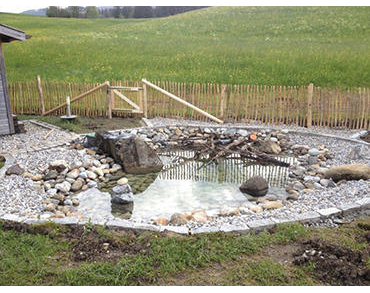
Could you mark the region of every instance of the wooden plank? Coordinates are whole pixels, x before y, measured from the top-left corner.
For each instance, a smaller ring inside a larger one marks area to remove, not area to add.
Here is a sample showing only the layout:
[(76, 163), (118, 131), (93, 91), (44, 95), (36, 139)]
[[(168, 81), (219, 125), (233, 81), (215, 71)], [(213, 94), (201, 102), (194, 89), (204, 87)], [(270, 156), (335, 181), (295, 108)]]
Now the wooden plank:
[(112, 109), (112, 112), (116, 112), (129, 113), (134, 113), (143, 114), (143, 111), (135, 109)]
[(223, 123), (223, 121), (213, 116), (189, 103), (174, 95), (151, 83), (144, 79), (143, 78), (142, 82), (147, 85), (153, 88), (171, 98), (186, 106), (191, 108), (205, 116), (210, 119), (215, 121), (219, 123)]
[(139, 106), (124, 95), (116, 90), (113, 90), (112, 93), (113, 93), (123, 100), (126, 101), (126, 102), (137, 110), (140, 110), (140, 106)]
[(116, 90), (123, 90), (129, 92), (138, 92), (144, 89), (141, 87), (136, 87), (120, 86), (112, 86), (109, 88)]

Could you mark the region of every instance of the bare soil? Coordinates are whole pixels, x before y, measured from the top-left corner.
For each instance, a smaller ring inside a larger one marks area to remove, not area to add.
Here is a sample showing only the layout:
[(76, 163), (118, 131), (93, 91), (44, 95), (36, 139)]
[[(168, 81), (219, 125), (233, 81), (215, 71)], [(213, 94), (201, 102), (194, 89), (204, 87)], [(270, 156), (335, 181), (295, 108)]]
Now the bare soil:
[[(300, 243), (300, 248), (294, 255), (295, 257), (293, 263), (296, 265), (303, 265), (309, 262), (314, 263), (314, 275), (320, 280), (331, 285), (370, 285), (370, 270), (366, 266), (366, 261), (369, 257), (370, 253), (369, 245), (365, 250), (359, 251), (355, 251), (348, 248), (339, 246), (335, 244), (324, 243), (321, 239), (310, 239)], [(369, 231), (365, 231), (363, 237), (369, 241)]]
[(80, 124), (82, 129), (94, 132), (98, 130), (113, 130), (118, 129), (133, 128), (145, 126), (141, 119), (137, 118), (114, 118), (110, 119), (102, 118), (80, 118)]

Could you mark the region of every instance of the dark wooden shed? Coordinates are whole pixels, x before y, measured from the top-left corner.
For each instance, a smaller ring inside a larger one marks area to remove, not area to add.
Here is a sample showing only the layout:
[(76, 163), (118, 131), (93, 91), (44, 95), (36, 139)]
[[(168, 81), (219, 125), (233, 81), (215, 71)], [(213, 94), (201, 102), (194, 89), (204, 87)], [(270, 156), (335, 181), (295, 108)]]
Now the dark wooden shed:
[(7, 43), (18, 40), (23, 41), (29, 37), (24, 32), (0, 23), (0, 135), (13, 134), (15, 132), (11, 110), (9, 94), (8, 85), (6, 75), (2, 46), (3, 43)]

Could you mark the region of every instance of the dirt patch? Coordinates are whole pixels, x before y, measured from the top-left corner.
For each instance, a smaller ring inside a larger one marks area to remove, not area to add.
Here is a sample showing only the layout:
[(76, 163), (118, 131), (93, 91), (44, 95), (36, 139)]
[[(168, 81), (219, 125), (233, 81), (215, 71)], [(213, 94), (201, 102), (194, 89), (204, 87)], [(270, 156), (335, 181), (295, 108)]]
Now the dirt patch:
[(73, 261), (79, 262), (82, 261), (87, 261), (91, 262), (96, 261), (114, 261), (122, 257), (137, 254), (137, 253), (146, 254), (149, 250), (149, 242), (139, 243), (135, 243), (136, 235), (128, 232), (119, 236), (115, 235), (116, 237), (102, 235), (94, 228), (90, 231), (86, 232), (86, 228), (82, 233), (76, 233), (81, 235), (79, 238), (75, 238), (73, 242), (72, 255)]
[(320, 239), (310, 239), (302, 242), (300, 247), (294, 255), (295, 257), (293, 263), (296, 265), (314, 264), (314, 274), (319, 280), (332, 285), (370, 285), (370, 271), (366, 266), (366, 260), (369, 256), (369, 248), (361, 251), (354, 251), (348, 248), (326, 243)]
[(89, 131), (94, 132), (98, 130), (106, 130), (106, 131), (110, 130), (130, 128), (133, 128), (145, 126), (141, 119), (137, 118), (115, 118), (111, 119), (101, 118), (96, 118), (92, 119), (88, 118), (80, 118), (80, 123), (83, 129)]
[(93, 262), (96, 261), (106, 261), (113, 262), (122, 257), (138, 254), (147, 254), (150, 249), (150, 241), (152, 234), (145, 237), (140, 237), (140, 233), (133, 230), (118, 229), (116, 230), (107, 230), (97, 226), (69, 225), (62, 226), (51, 223), (35, 225), (29, 225), (18, 223), (11, 221), (2, 221), (1, 224), (3, 230), (14, 230), (22, 233), (39, 234), (46, 235), (51, 238), (68, 243), (71, 248), (71, 253), (64, 256), (70, 260), (70, 265), (85, 261)]

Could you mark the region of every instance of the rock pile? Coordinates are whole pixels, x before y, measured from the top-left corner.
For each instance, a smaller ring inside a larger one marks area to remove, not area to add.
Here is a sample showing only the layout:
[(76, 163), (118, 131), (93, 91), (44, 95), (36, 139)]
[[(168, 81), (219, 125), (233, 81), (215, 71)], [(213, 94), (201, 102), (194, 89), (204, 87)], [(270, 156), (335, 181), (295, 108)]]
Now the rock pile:
[[(40, 189), (46, 192), (49, 198), (45, 203), (45, 210), (50, 216), (59, 218), (67, 216), (80, 216), (76, 208), (79, 204), (77, 196), (79, 192), (93, 188), (102, 187), (112, 178), (114, 174), (123, 167), (115, 163), (113, 159), (104, 155), (97, 155), (93, 150), (87, 150), (90, 159), (83, 162), (78, 162), (72, 166), (68, 165), (66, 161), (62, 160), (54, 160), (42, 174), (33, 174), (26, 172), (23, 173), (23, 177), (32, 179)], [(82, 148), (78, 145), (73, 145), (72, 148)]]
[(298, 193), (304, 191), (302, 192), (308, 193), (316, 189), (320, 189), (330, 187), (335, 187), (336, 185), (333, 180), (325, 178), (325, 174), (329, 169), (328, 160), (334, 158), (334, 154), (330, 153), (328, 149), (323, 145), (318, 148), (320, 149), (312, 148), (306, 145), (293, 145), (291, 149), (293, 153), (298, 159), (298, 163), (290, 167), (289, 179), (286, 186), (286, 190), (290, 195), (289, 199), (294, 200), (298, 199)]

